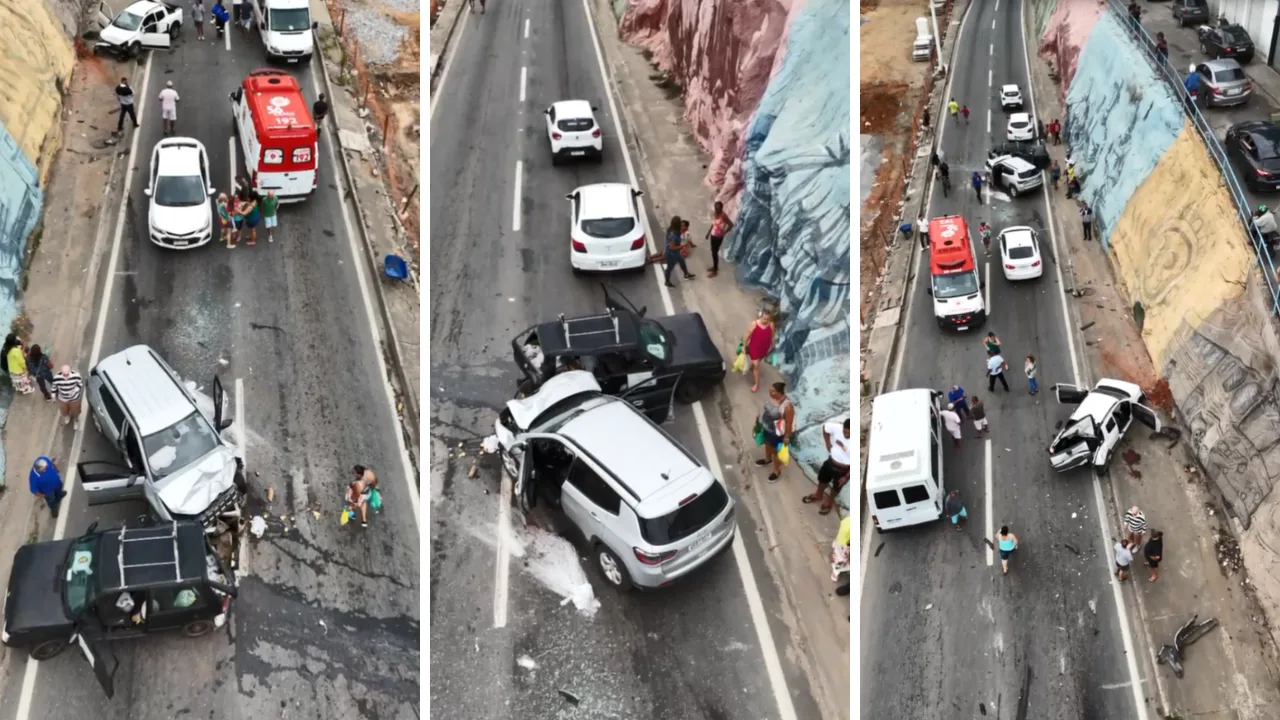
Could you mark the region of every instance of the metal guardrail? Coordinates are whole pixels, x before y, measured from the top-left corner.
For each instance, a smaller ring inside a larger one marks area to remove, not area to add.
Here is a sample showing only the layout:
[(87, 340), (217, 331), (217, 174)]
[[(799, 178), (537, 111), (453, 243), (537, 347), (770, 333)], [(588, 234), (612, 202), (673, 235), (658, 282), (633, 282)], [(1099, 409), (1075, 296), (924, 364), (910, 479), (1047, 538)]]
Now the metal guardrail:
[(1263, 276), (1273, 300), (1273, 315), (1280, 315), (1280, 281), (1277, 277), (1275, 259), (1252, 221), (1251, 204), (1230, 165), (1225, 150), (1214, 134), (1211, 127), (1186, 89), (1177, 70), (1157, 52), (1155, 41), (1140, 23), (1135, 26), (1128, 14), (1127, 7), (1119, 0), (1108, 0), (1109, 7), (1117, 14), (1122, 25), (1134, 36), (1159, 75), (1171, 86), (1176, 97), (1181, 100), (1184, 112), (1190, 119), (1220, 171), (1246, 233), (1252, 241)]

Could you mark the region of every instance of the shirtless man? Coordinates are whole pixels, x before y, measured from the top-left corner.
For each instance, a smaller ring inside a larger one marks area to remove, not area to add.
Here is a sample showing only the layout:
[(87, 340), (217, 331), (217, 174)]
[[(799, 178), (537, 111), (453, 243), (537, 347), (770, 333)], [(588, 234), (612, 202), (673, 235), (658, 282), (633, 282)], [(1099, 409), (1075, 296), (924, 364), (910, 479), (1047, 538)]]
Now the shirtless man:
[(345, 498), (348, 508), (353, 511), (358, 508), (361, 518), (361, 528), (367, 528), (367, 519), (368, 503), (370, 492), (377, 487), (376, 477), (372, 471), (361, 465), (354, 465), (353, 470), (355, 480), (348, 486)]

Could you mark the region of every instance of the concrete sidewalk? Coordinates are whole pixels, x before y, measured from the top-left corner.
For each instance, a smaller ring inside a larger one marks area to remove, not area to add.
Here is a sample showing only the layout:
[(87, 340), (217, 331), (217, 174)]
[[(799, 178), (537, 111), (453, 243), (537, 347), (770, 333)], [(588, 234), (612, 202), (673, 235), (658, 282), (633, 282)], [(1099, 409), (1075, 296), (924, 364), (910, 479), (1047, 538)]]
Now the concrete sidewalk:
[[(1135, 557), (1133, 577), (1122, 589), (1134, 634), (1150, 710), (1155, 717), (1240, 718), (1273, 718), (1280, 703), (1276, 649), (1245, 577), (1237, 571), (1238, 550), (1224, 516), (1197, 470), (1190, 447), (1171, 438), (1131, 429), (1127, 440), (1112, 462), (1109, 482), (1103, 482), (1113, 537), (1118, 536), (1123, 514), (1133, 504), (1143, 509), (1151, 528), (1165, 531), (1164, 557), (1158, 582), (1150, 583), (1144, 561)], [(1086, 378), (1115, 377), (1139, 382), (1157, 405), (1171, 397), (1157, 376), (1136, 325), (1112, 280), (1108, 259), (1098, 241), (1085, 242), (1076, 202), (1065, 197), (1065, 185), (1057, 191), (1050, 190), (1057, 239), (1067, 256), (1059, 258), (1067, 287), (1083, 293), (1072, 305), (1072, 328), (1086, 361)], [(1171, 643), (1176, 629), (1196, 614), (1219, 619), (1220, 627), (1191, 647), (1184, 657), (1185, 677), (1177, 680), (1168, 668), (1156, 664), (1155, 655), (1162, 644)], [(1032, 79), (1040, 117), (1065, 117), (1059, 96), (1043, 60), (1032, 57)], [(1065, 168), (1066, 145), (1049, 145), (1050, 154)], [(1092, 506), (1081, 509), (1081, 523), (1092, 523)]]
[[(751, 465), (759, 455), (750, 432), (765, 396), (762, 387), (783, 377), (766, 365), (762, 370), (761, 393), (751, 394), (749, 381), (731, 372), (717, 398), (703, 405), (719, 415), (723, 429), (717, 439), (726, 467), (720, 469), (767, 536), (760, 539), (772, 575), (784, 600), (784, 619), (792, 631), (792, 645), (783, 651), (797, 659), (809, 677), (824, 717), (849, 718), (849, 600), (835, 595), (828, 562), (839, 521), (839, 511), (820, 517), (817, 506), (800, 503), (801, 496), (811, 493), (815, 485), (792, 464), (775, 485), (764, 482), (767, 472)], [(635, 151), (653, 208), (662, 217), (672, 213), (690, 218), (693, 237), (702, 238), (710, 221), (714, 192), (701, 181), (708, 160), (685, 127), (680, 103), (655, 84), (653, 68), (638, 49), (621, 43), (609, 0), (593, 0), (594, 12), (606, 60), (619, 89), (623, 119), (636, 143)], [(729, 357), (757, 313), (759, 296), (744, 290), (735, 282), (731, 264), (721, 263), (725, 271), (716, 279), (707, 278), (708, 251), (700, 242), (690, 259), (690, 271), (700, 275), (696, 281), (678, 284), (675, 297), (691, 310), (701, 313), (723, 353)]]

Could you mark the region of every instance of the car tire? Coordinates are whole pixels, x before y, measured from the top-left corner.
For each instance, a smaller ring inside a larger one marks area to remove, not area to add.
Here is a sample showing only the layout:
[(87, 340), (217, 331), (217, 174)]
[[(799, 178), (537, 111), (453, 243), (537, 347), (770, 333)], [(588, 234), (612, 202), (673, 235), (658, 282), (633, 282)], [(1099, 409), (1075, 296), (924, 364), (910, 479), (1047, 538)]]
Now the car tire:
[(182, 628), (183, 634), (189, 638), (198, 638), (208, 634), (214, 629), (214, 623), (208, 620), (196, 620), (189, 623)]
[(65, 640), (48, 640), (35, 646), (29, 653), (31, 658), (38, 661), (43, 661), (48, 660), (60, 654), (70, 643)]
[(610, 586), (621, 592), (628, 592), (634, 587), (625, 564), (613, 551), (603, 544), (596, 544), (593, 554), (593, 563), (601, 576)]
[(714, 385), (706, 380), (692, 380), (681, 382), (675, 389), (674, 396), (677, 401), (683, 404), (692, 404), (706, 397), (712, 390)]
[(603, 162), (603, 151), (596, 153), (595, 158), (595, 163), (600, 166)]
[(1018, 197), (1019, 193), (1018, 188), (1014, 185), (1008, 186), (1008, 191), (1011, 197), (1014, 198)]
[(130, 59), (135, 59), (139, 57), (141, 53), (141, 45), (137, 42), (132, 42), (126, 48), (126, 57)]
[(181, 27), (181, 23), (176, 23), (170, 27), (169, 34), (171, 41), (179, 39)]
[(551, 162), (552, 166), (557, 166), (560, 164), (560, 160), (559, 156), (556, 152), (552, 151), (551, 154)]

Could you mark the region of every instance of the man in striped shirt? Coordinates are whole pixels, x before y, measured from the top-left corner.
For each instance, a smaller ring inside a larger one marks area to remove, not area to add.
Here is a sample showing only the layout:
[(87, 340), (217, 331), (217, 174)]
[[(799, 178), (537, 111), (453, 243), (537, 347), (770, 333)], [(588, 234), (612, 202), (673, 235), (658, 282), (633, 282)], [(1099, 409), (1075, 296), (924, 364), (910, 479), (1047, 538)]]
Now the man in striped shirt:
[(78, 430), (84, 384), (81, 375), (73, 370), (67, 365), (63, 365), (60, 370), (54, 377), (52, 384), (55, 395), (60, 407), (61, 424), (65, 425), (74, 420), (74, 429)]
[(1145, 516), (1137, 506), (1133, 506), (1124, 514), (1124, 544), (1131, 548), (1140, 547), (1147, 528), (1147, 522)]

